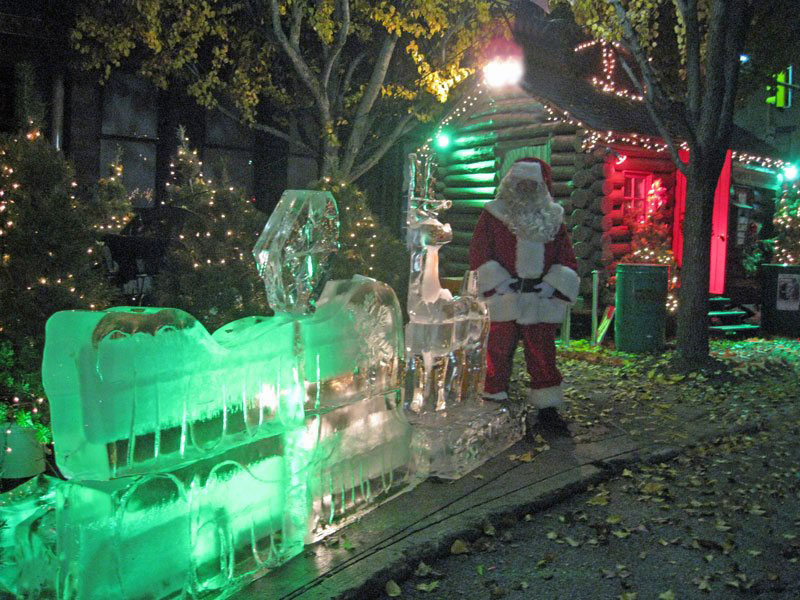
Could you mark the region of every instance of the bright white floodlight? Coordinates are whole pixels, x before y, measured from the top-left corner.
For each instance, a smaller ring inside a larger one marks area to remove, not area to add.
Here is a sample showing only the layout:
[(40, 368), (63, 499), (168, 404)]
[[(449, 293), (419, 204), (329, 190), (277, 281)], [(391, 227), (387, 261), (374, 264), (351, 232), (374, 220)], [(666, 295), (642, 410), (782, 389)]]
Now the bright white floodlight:
[(516, 85), (522, 79), (523, 73), (523, 67), (520, 58), (503, 58), (493, 60), (484, 66), (483, 70), (485, 83), (491, 87), (500, 87)]

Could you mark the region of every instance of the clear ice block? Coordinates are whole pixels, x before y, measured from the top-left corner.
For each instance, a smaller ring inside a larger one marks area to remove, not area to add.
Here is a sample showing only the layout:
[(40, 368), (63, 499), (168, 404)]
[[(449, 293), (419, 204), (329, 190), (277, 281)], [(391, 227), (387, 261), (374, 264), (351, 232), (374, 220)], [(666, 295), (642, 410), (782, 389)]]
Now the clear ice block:
[(311, 509), (309, 524), (309, 541), (317, 540), (339, 529), (384, 502), (415, 487), (427, 475), (414, 463), (415, 457), (412, 453), (412, 429), (402, 409), (400, 389), (391, 392), (366, 398), (308, 418), (306, 426), (307, 439), (314, 441), (308, 468), (307, 482)]
[(313, 311), (316, 298), (321, 290), (326, 276), (329, 259), (338, 248), (339, 221), (335, 200), (330, 192), (307, 190), (286, 190), (268, 221), (253, 250), (260, 274), (265, 283), (269, 304), (277, 312), (307, 314)]
[(438, 256), (440, 247), (452, 240), (451, 227), (438, 219), (438, 212), (449, 208), (450, 202), (429, 197), (431, 165), (412, 154), (408, 161), (409, 192), (407, 200), (407, 241), (411, 256), (408, 302), (409, 322), (406, 327), (405, 405), (417, 433), (418, 446), (423, 452), (416, 460), (433, 475), (444, 478), (459, 478), (521, 438), (524, 432), (522, 420), (504, 408), (481, 401), (486, 365), (485, 351), (489, 328), (488, 309), (478, 297), (474, 271), (465, 273), (460, 296), (453, 297), (439, 283)]

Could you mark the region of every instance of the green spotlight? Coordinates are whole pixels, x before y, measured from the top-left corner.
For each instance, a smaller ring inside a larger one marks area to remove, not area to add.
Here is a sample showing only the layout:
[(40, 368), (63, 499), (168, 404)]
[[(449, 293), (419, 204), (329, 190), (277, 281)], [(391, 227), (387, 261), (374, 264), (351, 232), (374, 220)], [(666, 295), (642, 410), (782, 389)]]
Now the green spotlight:
[(448, 148), (451, 142), (451, 138), (447, 132), (441, 131), (436, 135), (435, 140), (435, 145), (440, 149), (444, 149)]
[(793, 164), (787, 164), (783, 170), (783, 175), (787, 181), (791, 181), (795, 180), (798, 176), (798, 167)]

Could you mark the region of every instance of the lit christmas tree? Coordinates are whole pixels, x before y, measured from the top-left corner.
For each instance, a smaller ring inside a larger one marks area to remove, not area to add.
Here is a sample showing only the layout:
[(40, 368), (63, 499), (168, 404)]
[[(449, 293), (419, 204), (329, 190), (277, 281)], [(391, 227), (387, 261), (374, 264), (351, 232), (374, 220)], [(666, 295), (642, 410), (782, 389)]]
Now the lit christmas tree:
[(181, 144), (171, 165), (171, 181), (167, 183), (167, 199), (163, 202), (181, 211), (184, 218), (177, 239), (172, 242), (165, 257), (163, 266), (154, 281), (154, 301), (160, 306), (180, 308), (196, 317), (211, 331), (238, 318), (266, 313), (268, 309), (265, 291), (251, 253), (254, 245), (266, 221), (266, 216), (257, 211), (252, 201), (229, 184), (217, 185), (203, 174), (203, 166), (195, 150), (191, 149), (184, 132), (180, 131)]
[(90, 197), (79, 197), (72, 167), (42, 136), (33, 119), (29, 119), (27, 131), (15, 137), (0, 137), (0, 298), (0, 422), (16, 422), (23, 426), (34, 427), (42, 441), (49, 439), (49, 416), (40, 378), (45, 322), (58, 310), (103, 308), (116, 301), (117, 291), (109, 283), (101, 264), (102, 234), (119, 231), (130, 219), (128, 199), (120, 182), (121, 167), (115, 164)]
[(404, 244), (384, 226), (380, 224), (368, 206), (365, 194), (354, 186), (341, 183), (333, 183), (329, 178), (320, 182), (320, 189), (330, 190), (336, 199), (339, 210), (340, 226), (340, 249), (332, 260), (331, 279), (347, 279), (356, 274), (365, 275), (387, 284), (395, 290), (401, 305), (405, 304), (407, 294), (409, 271), (409, 255)]
[(671, 217), (671, 208), (668, 201), (667, 192), (660, 179), (655, 179), (649, 188), (641, 211), (634, 211), (626, 215), (625, 223), (631, 231), (631, 252), (622, 257), (621, 263), (639, 263), (660, 264), (669, 266), (669, 274), (667, 307), (670, 312), (677, 311), (677, 296), (675, 291), (679, 284), (679, 274), (672, 250)]
[(773, 220), (775, 237), (771, 240), (773, 251), (772, 262), (779, 264), (800, 264), (800, 184), (796, 181), (784, 185), (783, 192), (777, 204)]

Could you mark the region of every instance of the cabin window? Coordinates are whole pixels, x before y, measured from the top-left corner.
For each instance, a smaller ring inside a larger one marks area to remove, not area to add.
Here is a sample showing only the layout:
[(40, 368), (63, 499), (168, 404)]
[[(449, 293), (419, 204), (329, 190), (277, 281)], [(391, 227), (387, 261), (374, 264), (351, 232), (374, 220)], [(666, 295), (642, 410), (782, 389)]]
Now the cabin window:
[(644, 172), (624, 171), (624, 210), (626, 214), (630, 214), (634, 216), (640, 216), (644, 215), (646, 209), (647, 197), (651, 182), (651, 174)]

